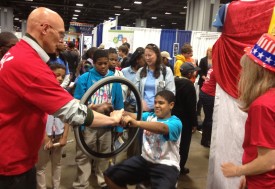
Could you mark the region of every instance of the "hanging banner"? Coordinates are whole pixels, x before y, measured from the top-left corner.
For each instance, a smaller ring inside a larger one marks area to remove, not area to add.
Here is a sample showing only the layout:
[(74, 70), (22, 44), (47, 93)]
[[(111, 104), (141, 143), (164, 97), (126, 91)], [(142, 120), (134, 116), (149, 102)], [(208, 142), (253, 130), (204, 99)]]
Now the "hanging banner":
[(273, 12), (271, 20), (269, 27), (268, 33), (269, 33), (275, 36), (275, 6), (273, 9)]
[(173, 57), (176, 57), (179, 53), (179, 43), (174, 43), (173, 46)]
[[(108, 33), (108, 41), (106, 45), (105, 43), (105, 48), (112, 47), (117, 48), (123, 44), (123, 43), (127, 42), (129, 43), (131, 47), (129, 48), (132, 48), (133, 44), (134, 31), (118, 30), (109, 30)], [(130, 49), (130, 52), (132, 52), (132, 49)]]
[(94, 29), (94, 24), (83, 23), (75, 22), (70, 22), (69, 33), (79, 33), (77, 34), (81, 33), (91, 35), (92, 33), (93, 27)]

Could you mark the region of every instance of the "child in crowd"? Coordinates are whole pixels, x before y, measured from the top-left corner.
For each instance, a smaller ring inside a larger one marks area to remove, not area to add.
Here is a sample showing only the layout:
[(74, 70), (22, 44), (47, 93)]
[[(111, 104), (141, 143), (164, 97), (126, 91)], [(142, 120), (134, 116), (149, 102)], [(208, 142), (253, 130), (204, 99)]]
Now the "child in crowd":
[(275, 113), (275, 58), (274, 54), (275, 48), (275, 37), (269, 34), (263, 34), (262, 36), (253, 48), (249, 47), (245, 49), (246, 53), (241, 59), (242, 70), (239, 85), (239, 89), (241, 109), (249, 114), (245, 124), (245, 134), (242, 147), (244, 149), (242, 161), (243, 165), (236, 165), (236, 162), (230, 162), (222, 163), (221, 168), (224, 176), (231, 177), (242, 176), (240, 187), (242, 189), (246, 188), (253, 189), (275, 189), (275, 183)]
[[(63, 122), (58, 118), (57, 118), (52, 115), (48, 115), (46, 127), (46, 132), (43, 143), (39, 151), (39, 157), (37, 165), (36, 163), (37, 174), (36, 172), (37, 184), (37, 189), (46, 189), (46, 177), (45, 172), (47, 164), (50, 160), (52, 167), (52, 188), (57, 189), (59, 188), (61, 175), (61, 162), (62, 150), (63, 146), (65, 146), (67, 142), (68, 130), (69, 125)], [(50, 68), (54, 73), (58, 82), (61, 85), (64, 79), (66, 72), (66, 67), (58, 63), (54, 63), (49, 65)], [(53, 146), (54, 143), (59, 143), (59, 146)]]
[(189, 169), (185, 167), (188, 157), (190, 145), (191, 143), (192, 133), (198, 125), (196, 113), (196, 93), (195, 89), (194, 84), (192, 80), (195, 76), (196, 71), (200, 70), (200, 67), (195, 67), (192, 63), (186, 62), (180, 66), (181, 77), (175, 77), (176, 93), (176, 102), (172, 113), (178, 117), (181, 121), (184, 127), (183, 126), (180, 145), (180, 158), (181, 156), (180, 165), (180, 170), (181, 174), (189, 174)]
[[(75, 99), (81, 99), (85, 93), (91, 86), (105, 77), (114, 76), (114, 72), (109, 69), (109, 60), (108, 51), (99, 49), (94, 52), (93, 61), (94, 67), (90, 70), (79, 77), (74, 94)], [(87, 128), (83, 131), (84, 139), (87, 145), (94, 151), (102, 153), (110, 153), (112, 146), (112, 140), (113, 128), (107, 125), (99, 129), (93, 128)], [(119, 110), (124, 107), (123, 100), (122, 89), (120, 83), (115, 83), (106, 85), (97, 90), (90, 98), (89, 103), (93, 104), (93, 107), (103, 104), (107, 104), (112, 106), (114, 110)], [(92, 169), (91, 159), (87, 156), (76, 145), (76, 156), (75, 160), (77, 165), (77, 176), (73, 184), (73, 188), (88, 188), (89, 184), (89, 178), (91, 174), (91, 167)], [(95, 170), (98, 184), (102, 189), (107, 187), (104, 178), (103, 173), (107, 168), (109, 164), (109, 159), (100, 159), (98, 160), (94, 160)], [(122, 132), (123, 129), (117, 127), (115, 131)]]
[(175, 188), (179, 174), (179, 160), (180, 162), (179, 149), (180, 138), (182, 127), (182, 122), (175, 116), (171, 116), (171, 111), (174, 105), (175, 99), (173, 92), (166, 90), (164, 90), (157, 93), (154, 100), (155, 108), (155, 112), (146, 112), (142, 114), (142, 121), (137, 121), (135, 113), (125, 112), (122, 121), (122, 125), (126, 126), (142, 128), (144, 130), (143, 135), (143, 139), (142, 152), (141, 156), (134, 156), (118, 164), (111, 167), (105, 171), (105, 181), (110, 189), (121, 188), (126, 188), (126, 185), (133, 185), (145, 181), (150, 180), (152, 188), (164, 189), (171, 188)]

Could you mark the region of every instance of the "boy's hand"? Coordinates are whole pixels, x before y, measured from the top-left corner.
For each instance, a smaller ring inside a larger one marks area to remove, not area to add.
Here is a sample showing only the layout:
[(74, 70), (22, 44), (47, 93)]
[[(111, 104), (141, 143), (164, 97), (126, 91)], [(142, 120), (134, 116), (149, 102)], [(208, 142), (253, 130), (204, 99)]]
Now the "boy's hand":
[(137, 126), (137, 121), (128, 115), (124, 116), (123, 115), (122, 120), (121, 122), (122, 126), (125, 126), (123, 127), (128, 126), (132, 127)]
[(65, 146), (67, 143), (67, 138), (63, 137), (61, 137), (59, 141), (60, 145), (61, 146)]
[(51, 138), (47, 137), (45, 137), (44, 140), (44, 150), (48, 150), (52, 148), (53, 148), (53, 144)]

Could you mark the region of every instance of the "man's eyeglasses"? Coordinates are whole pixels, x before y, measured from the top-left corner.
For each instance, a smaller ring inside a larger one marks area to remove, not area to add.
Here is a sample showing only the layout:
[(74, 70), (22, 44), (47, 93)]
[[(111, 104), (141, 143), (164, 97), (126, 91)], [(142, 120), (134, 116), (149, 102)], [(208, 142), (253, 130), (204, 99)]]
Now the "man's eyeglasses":
[(62, 32), (57, 30), (53, 27), (50, 25), (48, 25), (49, 27), (58, 33), (60, 38), (63, 39), (65, 36), (65, 32)]

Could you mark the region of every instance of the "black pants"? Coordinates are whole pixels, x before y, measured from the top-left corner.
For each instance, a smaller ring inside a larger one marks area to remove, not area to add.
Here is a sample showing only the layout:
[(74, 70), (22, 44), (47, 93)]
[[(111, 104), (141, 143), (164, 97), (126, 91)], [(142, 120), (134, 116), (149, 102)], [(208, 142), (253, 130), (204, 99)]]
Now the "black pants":
[(212, 120), (214, 106), (214, 102), (215, 98), (216, 97), (208, 95), (205, 93), (201, 91), (200, 92), (200, 97), (203, 107), (203, 109), (205, 114), (205, 118), (203, 122), (202, 131), (203, 129), (201, 144), (204, 145), (209, 146), (211, 141), (212, 127), (213, 118)]
[(182, 171), (185, 167), (186, 162), (187, 162), (189, 151), (190, 146), (191, 142), (192, 134), (192, 125), (189, 123), (184, 122), (186, 121), (182, 121), (183, 126), (181, 135), (180, 150), (179, 152), (180, 156), (180, 168)]
[(24, 173), (19, 175), (9, 176), (4, 176), (0, 175), (0, 189), (36, 189), (36, 171), (35, 167)]

